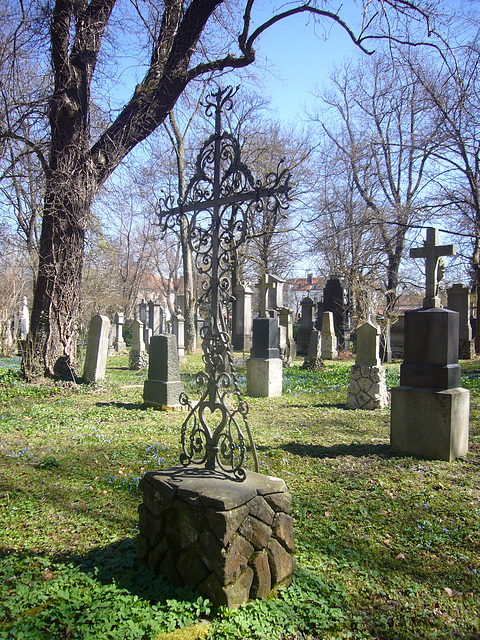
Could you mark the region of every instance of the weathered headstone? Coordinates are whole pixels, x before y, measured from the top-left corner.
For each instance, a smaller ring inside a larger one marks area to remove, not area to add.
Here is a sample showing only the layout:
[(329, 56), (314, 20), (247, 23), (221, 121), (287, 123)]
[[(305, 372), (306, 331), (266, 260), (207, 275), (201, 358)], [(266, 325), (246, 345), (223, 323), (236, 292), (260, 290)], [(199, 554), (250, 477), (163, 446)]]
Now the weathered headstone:
[(423, 309), (405, 312), (405, 338), (404, 359), (400, 373), (400, 386), (392, 389), (391, 427), (390, 434), (392, 448), (396, 451), (432, 459), (452, 461), (468, 452), (469, 415), (469, 391), (460, 387), (461, 370), (458, 361), (459, 313), (438, 307), (440, 302), (437, 292), (437, 270), (440, 256), (455, 255), (454, 246), (438, 246), (438, 233), (436, 229), (428, 229), (424, 249), (411, 249), (411, 257), (426, 257), (426, 292)]
[(283, 288), (285, 280), (282, 279), (272, 274), (263, 274), (258, 285), (260, 295), (260, 317), (276, 317), (277, 311), (283, 304)]
[(282, 387), (283, 367), (279, 347), (279, 326), (277, 318), (258, 318), (253, 320), (253, 332), (252, 347), (250, 352), (251, 356), (247, 361), (247, 394), (253, 397), (274, 397), (282, 395)]
[(386, 386), (385, 368), (381, 364), (379, 356), (380, 338), (380, 328), (371, 323), (367, 322), (356, 329), (356, 339), (357, 353), (355, 363), (351, 368), (346, 407), (352, 409), (366, 409), (371, 410), (388, 406), (388, 394)]
[(108, 342), (110, 326), (110, 321), (108, 317), (98, 314), (91, 319), (88, 333), (86, 354), (84, 366), (83, 379), (88, 383), (92, 383), (104, 379), (105, 374), (108, 350)]
[(29, 311), (27, 303), (27, 299), (25, 295), (23, 298), (22, 305), (20, 312), (19, 322), (20, 328), (20, 340), (26, 340), (29, 330), (30, 319), (29, 318)]
[(285, 327), (285, 337), (286, 347), (285, 352), (280, 353), (285, 365), (290, 366), (295, 359), (297, 351), (293, 331), (293, 310), (287, 307), (279, 307), (279, 321), (280, 327)]
[(297, 355), (301, 355), (305, 356), (307, 353), (310, 340), (310, 336), (314, 326), (314, 309), (315, 303), (308, 295), (301, 300), (301, 311), (300, 326), (297, 333), (296, 342), (296, 349)]
[(163, 310), (160, 303), (151, 301), (148, 304), (148, 325), (151, 331), (151, 335), (159, 335), (163, 333), (164, 329), (163, 324), (164, 320), (163, 315)]
[(333, 360), (338, 357), (337, 342), (334, 325), (334, 320), (332, 312), (327, 311), (323, 313), (322, 328), (322, 360)]
[(232, 334), (232, 344), (235, 351), (250, 351), (252, 344), (252, 301), (253, 289), (246, 283), (239, 283), (234, 290), (234, 294), (236, 299), (235, 312), (235, 321)]
[(180, 378), (177, 339), (175, 335), (169, 333), (168, 335), (152, 336), (150, 343), (148, 377), (144, 384), (143, 396), (145, 405), (151, 406), (165, 410), (180, 408), (179, 397), (185, 388)]
[(322, 364), (322, 335), (320, 331), (314, 329), (311, 333), (309, 346), (308, 351), (303, 363), (302, 368), (310, 370), (315, 370), (321, 368)]
[(177, 309), (177, 313), (172, 316), (172, 332), (176, 337), (177, 340), (178, 356), (180, 362), (184, 362), (186, 358), (185, 357), (185, 320), (179, 309)]
[(115, 329), (115, 335), (114, 339), (113, 346), (116, 352), (120, 354), (126, 352), (127, 350), (125, 342), (123, 336), (124, 314), (120, 312), (115, 314), (115, 321), (114, 325)]
[(474, 341), (472, 338), (472, 332), (470, 314), (470, 295), (471, 291), (469, 287), (457, 282), (451, 288), (447, 289), (447, 308), (459, 313), (459, 355), (460, 359), (471, 359), (475, 356)]
[(148, 367), (148, 353), (147, 353), (143, 336), (144, 326), (135, 316), (135, 318), (131, 325), (132, 337), (132, 342), (129, 357), (129, 368), (132, 370), (139, 370)]

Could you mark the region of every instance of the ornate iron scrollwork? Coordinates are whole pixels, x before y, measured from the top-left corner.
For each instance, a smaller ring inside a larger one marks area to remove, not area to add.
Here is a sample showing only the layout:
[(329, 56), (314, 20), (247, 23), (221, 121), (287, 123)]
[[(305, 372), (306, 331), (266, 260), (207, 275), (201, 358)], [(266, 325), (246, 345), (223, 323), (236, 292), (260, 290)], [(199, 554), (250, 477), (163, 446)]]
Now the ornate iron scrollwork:
[[(232, 474), (240, 480), (245, 478), (246, 444), (242, 424), (246, 431), (254, 461), (254, 468), (258, 472), (258, 463), (254, 441), (247, 420), (248, 404), (242, 399), (233, 361), (233, 353), (226, 327), (224, 313), (231, 299), (231, 285), (232, 263), (238, 249), (251, 233), (254, 216), (263, 211), (278, 212), (287, 208), (290, 175), (280, 162), (276, 172), (268, 175), (264, 183), (255, 180), (249, 168), (242, 162), (239, 142), (233, 135), (222, 131), (222, 111), (231, 109), (236, 91), (230, 86), (207, 97), (206, 114), (215, 116), (215, 133), (204, 142), (197, 157), (195, 173), (187, 187), (184, 197), (175, 208), (172, 195), (160, 199), (158, 215), (161, 231), (174, 230), (182, 224), (187, 225), (189, 243), (199, 273), (205, 276), (202, 301), (208, 304), (211, 316), (209, 326), (202, 331), (205, 371), (197, 373), (195, 378), (198, 388), (202, 389), (198, 402), (191, 402), (186, 394), (181, 394), (180, 401), (188, 410), (188, 415), (182, 426), (182, 465), (198, 464), (210, 469), (219, 468)], [(226, 395), (232, 389), (236, 405), (228, 402)]]

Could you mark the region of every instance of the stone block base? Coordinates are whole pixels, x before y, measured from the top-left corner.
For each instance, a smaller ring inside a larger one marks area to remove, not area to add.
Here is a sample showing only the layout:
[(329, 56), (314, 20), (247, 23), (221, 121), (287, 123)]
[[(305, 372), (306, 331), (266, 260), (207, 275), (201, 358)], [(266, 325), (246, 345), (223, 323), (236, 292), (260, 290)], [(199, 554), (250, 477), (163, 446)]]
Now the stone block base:
[(475, 358), (475, 340), (459, 340), (459, 359), (463, 359), (468, 360)]
[(272, 358), (268, 359), (258, 358), (251, 358), (247, 360), (247, 395), (254, 397), (277, 397), (282, 395), (283, 383), (283, 364), (281, 358)]
[(461, 388), (450, 389), (442, 391), (403, 386), (391, 389), (391, 425), (390, 440), (392, 449), (398, 452), (415, 455), (429, 459), (452, 461), (467, 454), (469, 433), (469, 391)]
[(386, 385), (385, 368), (381, 366), (365, 365), (355, 365), (351, 367), (346, 407), (350, 409), (364, 409), (371, 410), (379, 408), (383, 408), (388, 405), (388, 393)]
[(293, 518), (289, 515), (291, 499), (283, 480), (247, 471), (246, 481), (239, 482), (222, 472), (196, 467), (173, 467), (162, 471), (148, 472), (140, 482), (144, 502), (139, 506), (139, 531), (137, 549), (137, 559), (179, 586), (193, 586), (216, 606), (236, 607), (252, 598), (266, 598), (280, 585), (289, 585), (295, 569), (293, 531)]
[(145, 380), (144, 384), (143, 397), (145, 405), (166, 410), (170, 409), (181, 408), (179, 401), (179, 396), (184, 390), (183, 383), (180, 381), (167, 382), (152, 380)]
[(129, 370), (136, 370), (147, 369), (149, 364), (148, 354), (145, 349), (145, 351), (140, 351), (131, 349), (129, 356)]

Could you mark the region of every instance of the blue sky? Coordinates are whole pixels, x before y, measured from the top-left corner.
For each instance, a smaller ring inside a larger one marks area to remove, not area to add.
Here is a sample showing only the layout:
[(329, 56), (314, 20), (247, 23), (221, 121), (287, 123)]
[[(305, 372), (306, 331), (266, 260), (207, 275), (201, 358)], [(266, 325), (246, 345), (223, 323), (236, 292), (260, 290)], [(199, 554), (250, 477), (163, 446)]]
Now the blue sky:
[[(345, 58), (354, 56), (359, 57), (365, 55), (354, 44), (342, 28), (330, 21), (325, 21), (325, 29), (314, 25), (312, 20), (305, 15), (296, 15), (281, 21), (268, 29), (261, 37), (256, 47), (259, 64), (267, 64), (269, 68), (266, 84), (266, 91), (272, 99), (272, 105), (282, 120), (295, 120), (304, 118), (304, 106), (314, 103), (310, 92), (315, 86), (327, 81), (334, 64), (341, 64)], [(359, 10), (353, 7), (350, 11), (345, 11), (345, 16), (351, 15), (358, 19)], [(260, 20), (263, 14), (259, 12), (258, 16)]]

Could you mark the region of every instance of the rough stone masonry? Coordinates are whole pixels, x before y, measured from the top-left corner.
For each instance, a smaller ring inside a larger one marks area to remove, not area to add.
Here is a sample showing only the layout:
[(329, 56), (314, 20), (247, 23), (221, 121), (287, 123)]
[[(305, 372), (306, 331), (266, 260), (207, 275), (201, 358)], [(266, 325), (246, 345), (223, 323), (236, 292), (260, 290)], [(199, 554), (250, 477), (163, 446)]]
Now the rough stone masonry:
[(215, 607), (222, 605), (235, 607), (250, 599), (267, 597), (280, 585), (289, 585), (295, 568), (293, 530), (293, 519), (289, 514), (292, 498), (283, 480), (248, 471), (245, 481), (237, 482), (228, 474), (218, 470), (210, 470), (200, 467), (179, 467), (146, 473), (140, 484), (144, 501), (139, 507), (139, 529), (137, 559), (179, 586), (190, 585), (212, 601)]

